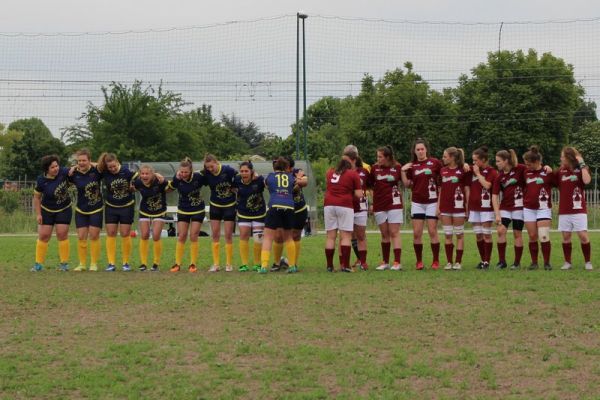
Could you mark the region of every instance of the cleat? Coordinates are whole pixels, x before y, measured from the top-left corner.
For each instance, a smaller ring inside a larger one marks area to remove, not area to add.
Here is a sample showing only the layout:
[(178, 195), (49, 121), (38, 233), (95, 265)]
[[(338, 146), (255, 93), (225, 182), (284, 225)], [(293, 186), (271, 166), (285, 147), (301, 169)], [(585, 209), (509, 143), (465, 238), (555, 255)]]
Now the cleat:
[(90, 264), (89, 271), (92, 272), (97, 272), (98, 270), (98, 266), (96, 264), (92, 264), (91, 266)]
[(362, 264), (364, 263), (361, 263), (360, 268), (362, 271), (366, 271), (370, 268), (369, 267), (367, 263)]
[(571, 263), (565, 262), (561, 268), (559, 269), (564, 270), (570, 270), (572, 267)]
[(332, 267), (327, 267), (327, 272), (333, 273), (334, 272), (334, 268)]
[(188, 268), (188, 272), (192, 273), (196, 273), (197, 272), (197, 268), (195, 264), (190, 264)]
[(105, 270), (107, 272), (115, 272), (116, 270), (116, 269), (115, 265), (111, 264), (109, 264)]
[(42, 271), (43, 267), (41, 264), (37, 263), (36, 262), (32, 268), (31, 267), (31, 272), (38, 272)]
[(260, 270), (261, 266), (259, 265), (255, 265), (252, 267), (252, 271), (254, 272), (258, 272)]
[(290, 266), (287, 271), (288, 274), (295, 273), (299, 272), (298, 271), (298, 267), (296, 266)]
[(378, 271), (382, 271), (389, 270), (390, 268), (389, 264), (383, 262), (375, 269)]
[(520, 264), (516, 263), (513, 263), (510, 267), (511, 270), (516, 270), (520, 269)]
[(453, 270), (460, 270), (462, 269), (462, 265), (461, 264), (457, 262), (458, 263), (455, 263), (452, 267)]
[(593, 266), (591, 262), (586, 262), (584, 267), (586, 271), (591, 271), (593, 270)]
[(226, 265), (225, 270), (227, 272), (231, 272), (233, 271), (233, 267), (230, 265)]
[(422, 261), (420, 261), (416, 263), (416, 270), (422, 270), (424, 269), (424, 265)]
[(431, 265), (431, 269), (436, 270), (438, 270), (440, 267), (439, 261), (434, 261)]
[(287, 269), (289, 266), (288, 259), (284, 257), (281, 257), (279, 261), (279, 265), (281, 269)]
[(400, 263), (394, 262), (392, 267), (391, 268), (392, 271), (402, 271), (402, 265)]
[(72, 271), (79, 272), (86, 271), (86, 266), (84, 265), (79, 265)]
[(130, 264), (126, 263), (122, 265), (122, 271), (125, 272), (130, 272), (131, 270)]
[(69, 270), (69, 268), (67, 263), (60, 263), (59, 267), (59, 271), (64, 272), (70, 271)]
[(485, 264), (481, 261), (476, 265), (476, 269), (483, 269), (483, 264)]
[(273, 264), (270, 269), (271, 272), (277, 272), (281, 270), (281, 266), (277, 264), (273, 263)]
[(496, 269), (506, 269), (507, 267), (507, 265), (505, 261), (499, 261), (496, 265)]
[(159, 270), (159, 266), (155, 263), (154, 263), (151, 268), (151, 271), (154, 272), (158, 272)]
[(445, 267), (444, 266), (444, 270), (452, 270), (453, 268), (453, 267), (452, 263), (447, 263)]
[(179, 272), (180, 270), (180, 265), (176, 264), (174, 264), (170, 269), (169, 271), (175, 273), (175, 272)]
[(249, 270), (248, 266), (244, 265), (243, 265), (238, 268), (239, 272), (248, 272)]
[(209, 270), (209, 272), (218, 272), (220, 268), (220, 267), (216, 265), (212, 265)]
[(552, 270), (552, 268), (551, 264), (547, 263), (548, 264), (544, 264), (544, 270), (548, 270), (546, 271)]
[(528, 270), (537, 270), (539, 267), (537, 263), (532, 263), (528, 268)]
[(147, 266), (145, 264), (141, 264), (139, 267), (139, 271), (142, 272), (147, 271)]
[(268, 272), (267, 268), (261, 267), (258, 272), (260, 274), (267, 274)]
[(486, 261), (482, 263), (482, 269), (484, 270), (488, 270), (489, 268), (489, 262)]
[(341, 269), (340, 267), (340, 272), (349, 273), (353, 273), (356, 271), (351, 267), (342, 267)]

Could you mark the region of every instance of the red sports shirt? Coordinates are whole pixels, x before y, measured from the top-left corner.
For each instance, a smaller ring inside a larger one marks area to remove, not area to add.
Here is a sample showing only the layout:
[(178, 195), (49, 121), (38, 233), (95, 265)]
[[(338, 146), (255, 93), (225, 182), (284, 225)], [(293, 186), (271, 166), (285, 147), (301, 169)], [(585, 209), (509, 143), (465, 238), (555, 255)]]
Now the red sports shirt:
[(494, 181), (492, 192), (493, 195), (498, 195), (502, 192), (502, 198), (500, 204), (500, 210), (510, 211), (521, 210), (523, 209), (523, 202), (525, 178), (524, 175), (526, 168), (523, 164), (519, 164), (508, 172), (500, 171), (497, 177)]
[(363, 197), (359, 198), (354, 197), (354, 209), (355, 213), (357, 212), (368, 211), (368, 202), (366, 194), (369, 172), (368, 170), (362, 167), (359, 167), (355, 170), (358, 174), (360, 179), (361, 184), (361, 188), (363, 192)]
[(361, 189), (360, 177), (355, 170), (346, 170), (340, 175), (336, 174), (334, 169), (330, 169), (326, 175), (326, 189), (324, 201), (324, 206), (335, 206), (346, 207), (352, 209), (354, 208), (354, 191)]
[(411, 168), (407, 172), (407, 178), (412, 181), (412, 188), (411, 193), (413, 202), (423, 204), (427, 204), (436, 203), (438, 198), (440, 178), (440, 172), (442, 165), (438, 159), (432, 158), (427, 158), (426, 160), (413, 162)]
[(468, 187), (470, 182), (467, 181), (467, 175), (461, 168), (455, 168), (443, 167), (440, 172), (441, 177), (440, 194), (440, 212), (445, 213), (464, 213), (466, 204), (465, 193), (465, 187)]
[(369, 177), (368, 187), (373, 188), (373, 211), (376, 212), (403, 208), (402, 201), (402, 194), (400, 186), (401, 176), (401, 164), (398, 163), (391, 167), (384, 167), (377, 164), (372, 165)]
[(585, 194), (585, 186), (583, 182), (581, 169), (577, 168), (573, 170), (569, 168), (560, 168), (555, 173), (555, 181), (559, 190), (559, 215), (572, 214), (587, 214)]
[[(485, 189), (481, 184), (477, 176), (472, 171), (467, 174), (467, 181), (470, 182), (469, 207), (469, 211), (486, 212), (494, 211), (491, 200), (492, 194), (492, 187), (489, 189)], [(487, 182), (493, 183), (498, 174), (497, 170), (488, 165), (487, 167), (480, 169), (480, 173), (484, 176)]]
[(545, 172), (546, 171), (542, 168), (538, 170), (525, 170), (524, 203), (524, 207), (529, 209), (538, 210), (548, 209), (552, 207), (551, 198), (551, 190), (554, 183), (554, 174)]

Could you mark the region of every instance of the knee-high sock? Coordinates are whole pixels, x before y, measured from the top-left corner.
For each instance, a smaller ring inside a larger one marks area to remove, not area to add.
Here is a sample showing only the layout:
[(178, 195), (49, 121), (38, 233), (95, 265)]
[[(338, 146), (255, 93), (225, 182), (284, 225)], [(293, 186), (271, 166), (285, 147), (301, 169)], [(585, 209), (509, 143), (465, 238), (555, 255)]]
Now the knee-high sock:
[(48, 247), (48, 242), (44, 242), (38, 239), (36, 243), (36, 249), (35, 262), (39, 264), (43, 264), (45, 261), (46, 256)]
[(66, 239), (58, 242), (59, 254), (60, 262), (63, 263), (68, 263), (69, 259), (70, 248), (69, 241), (70, 240)]
[(393, 249), (394, 257), (394, 263), (400, 263), (401, 261), (401, 248), (395, 248)]
[(286, 247), (286, 251), (289, 259), (289, 265), (292, 266), (296, 266), (296, 251), (295, 244), (293, 240), (289, 240), (285, 243)]
[(249, 261), (249, 241), (247, 240), (241, 240), (240, 238), (239, 245), (240, 256), (242, 263), (242, 264), (247, 266)]
[(491, 257), (493, 250), (493, 242), (489, 241), (491, 242), (485, 242), (484, 245), (484, 261), (489, 263), (491, 259)]
[(543, 242), (542, 241), (541, 246), (544, 262), (544, 264), (548, 264), (550, 263), (551, 247), (551, 242)]
[(563, 252), (565, 261), (568, 263), (571, 263), (572, 257), (572, 243), (570, 242), (568, 243), (562, 243)]
[(192, 241), (190, 244), (190, 250), (191, 264), (192, 264), (196, 265), (197, 263), (199, 248), (199, 242), (197, 241)]
[(90, 265), (96, 266), (100, 257), (100, 253), (101, 247), (100, 239), (98, 238), (99, 239), (94, 239), (90, 241)]
[(483, 261), (485, 256), (485, 244), (483, 239), (481, 240), (477, 240), (477, 246), (480, 257), (480, 260)]
[(182, 264), (183, 257), (185, 249), (185, 243), (183, 242), (177, 241), (176, 243), (175, 260), (175, 264), (180, 265)]
[(453, 262), (453, 255), (454, 245), (453, 243), (445, 244), (445, 250), (447, 261), (448, 263), (452, 264)]
[(340, 246), (341, 260), (340, 264), (342, 268), (349, 268), (350, 266), (350, 261), (351, 247), (342, 245)]
[(153, 241), (153, 263), (159, 265), (162, 253), (162, 241), (160, 240), (156, 240), (158, 241)]
[(261, 267), (264, 268), (268, 268), (269, 261), (270, 257), (270, 251), (268, 250), (261, 250)]
[(455, 261), (460, 264), (462, 262), (462, 258), (464, 250), (462, 249), (458, 249), (457, 247), (456, 253), (456, 257)]
[(299, 261), (299, 258), (301, 246), (301, 241), (299, 240), (295, 241), (294, 240), (295, 250), (295, 261), (294, 265), (297, 265)]
[(253, 246), (253, 265), (260, 265), (261, 263), (261, 256), (262, 244), (260, 243), (254, 243)]
[(391, 245), (390, 242), (381, 242), (382, 256), (384, 263), (389, 264), (390, 249)]
[(533, 242), (530, 241), (529, 244), (529, 249), (531, 256), (531, 262), (537, 264), (538, 260), (538, 254), (539, 250), (538, 243), (537, 241)]
[(500, 243), (502, 242), (498, 242), (497, 245), (498, 253), (500, 262), (506, 262), (506, 242)]
[(335, 251), (335, 249), (329, 249), (325, 248), (326, 261), (328, 269), (329, 268), (334, 268), (333, 261)]
[(231, 243), (227, 243), (225, 244), (226, 258), (226, 265), (232, 266), (233, 252), (233, 244)]
[(213, 262), (213, 265), (218, 266), (220, 263), (220, 243), (218, 242), (212, 242), (211, 246)]
[(515, 265), (521, 264), (520, 263), (523, 252), (523, 246), (516, 246), (515, 244), (514, 248), (515, 254)]
[(106, 248), (108, 264), (114, 265), (116, 261), (116, 237), (111, 236), (107, 236), (106, 239)]
[(78, 247), (77, 245), (78, 253), (79, 265), (84, 266), (88, 265), (87, 264), (87, 253), (88, 243), (87, 239), (85, 240), (78, 240)]
[[(130, 236), (121, 237), (121, 238), (122, 264), (129, 264), (132, 248), (132, 239)], [(116, 242), (115, 245), (116, 247)]]
[(149, 240), (147, 239), (140, 239), (139, 248), (140, 256), (140, 260), (141, 264), (146, 265), (148, 264), (148, 256)]
[(422, 262), (423, 243), (422, 245), (422, 243), (416, 244), (418, 243), (413, 243), (413, 247), (415, 252), (417, 262)]
[(433, 262), (438, 262), (439, 264), (439, 256), (440, 248), (440, 244), (439, 242), (437, 243), (431, 243), (430, 246), (432, 250), (433, 260)]
[(591, 261), (591, 242), (587, 242), (589, 243), (581, 243), (582, 252), (583, 252), (584, 259), (586, 263)]
[(273, 248), (273, 255), (274, 263), (279, 264), (279, 261), (281, 258), (283, 250), (283, 243), (273, 242), (272, 246)]

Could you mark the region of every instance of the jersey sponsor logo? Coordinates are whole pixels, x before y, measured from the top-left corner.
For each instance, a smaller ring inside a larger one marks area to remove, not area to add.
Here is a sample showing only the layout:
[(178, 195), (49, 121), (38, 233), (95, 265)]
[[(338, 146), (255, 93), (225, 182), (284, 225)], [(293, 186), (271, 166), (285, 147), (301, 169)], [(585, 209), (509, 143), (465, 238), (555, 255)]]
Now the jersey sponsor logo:
[(457, 183), (459, 180), (459, 178), (455, 176), (450, 176), (448, 177), (444, 177), (442, 178), (442, 182), (448, 182)]
[(544, 182), (542, 178), (534, 177), (536, 178), (527, 178), (526, 181), (527, 184), (535, 183), (538, 184), (543, 184)]
[(561, 181), (570, 181), (574, 182), (578, 180), (578, 177), (575, 175), (569, 175), (567, 176), (563, 176), (561, 177)]
[(432, 173), (431, 169), (429, 168), (424, 168), (426, 169), (417, 170), (414, 172), (415, 176), (423, 174), (427, 175), (431, 175)]

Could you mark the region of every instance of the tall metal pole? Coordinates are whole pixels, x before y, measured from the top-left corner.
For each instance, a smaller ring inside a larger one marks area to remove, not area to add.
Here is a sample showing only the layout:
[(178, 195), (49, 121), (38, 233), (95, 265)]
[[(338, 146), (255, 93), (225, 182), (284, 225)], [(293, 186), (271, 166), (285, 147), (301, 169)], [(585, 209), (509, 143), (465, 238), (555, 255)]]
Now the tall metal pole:
[(301, 14), (297, 13), (297, 43), (296, 66), (296, 117), (295, 132), (292, 132), (295, 134), (296, 146), (296, 159), (300, 158), (299, 157), (299, 119), (300, 99), (299, 101), (300, 94), (299, 81), (300, 83), (299, 70), (299, 60), (300, 42), (299, 44), (300, 38), (300, 31), (299, 27), (300, 15)]
[(307, 114), (306, 110), (307, 106), (306, 91), (306, 57), (305, 34), (305, 21), (308, 16), (304, 14), (299, 15), (302, 19), (302, 43), (303, 49), (302, 53), (303, 59), (303, 121), (304, 143), (304, 160), (308, 162), (307, 139)]

